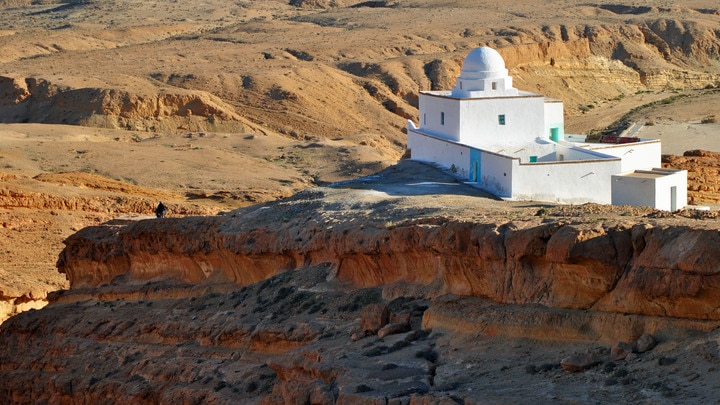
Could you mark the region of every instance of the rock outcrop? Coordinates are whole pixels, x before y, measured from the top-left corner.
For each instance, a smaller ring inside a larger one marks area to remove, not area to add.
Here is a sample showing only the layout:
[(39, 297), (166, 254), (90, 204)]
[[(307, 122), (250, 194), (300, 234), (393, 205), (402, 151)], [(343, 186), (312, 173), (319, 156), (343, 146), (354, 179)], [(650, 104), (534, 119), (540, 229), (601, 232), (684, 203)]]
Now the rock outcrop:
[[(720, 363), (715, 335), (699, 336), (720, 327), (717, 307), (716, 224), (679, 217), (654, 217), (652, 209), (590, 205), (537, 207), (492, 200), (417, 162), (405, 162), (369, 178), (301, 192), (295, 196), (217, 216), (116, 221), (84, 229), (69, 237), (57, 266), (68, 276), (72, 289), (50, 294), (48, 307), (12, 317), (0, 326), (0, 377), (4, 383), (0, 402), (101, 402), (109, 397), (116, 403), (212, 402), (289, 403), (360, 404), (384, 403), (498, 402), (497, 390), (535, 399), (539, 389), (557, 398), (578, 401), (588, 396), (588, 383), (601, 387), (622, 381), (623, 391), (601, 390), (600, 398), (614, 403), (629, 395), (703, 395), (683, 384), (690, 378), (706, 385), (716, 377), (713, 372), (700, 376), (668, 375), (662, 367), (670, 362), (709, 369)], [(560, 367), (574, 371), (614, 374), (581, 383)], [(624, 357), (608, 348), (619, 341), (637, 342)], [(664, 345), (660, 360), (651, 348), (649, 333)], [(612, 361), (627, 362), (632, 355), (632, 378)], [(428, 168), (428, 183), (418, 184), (414, 173)], [(698, 339), (669, 349), (674, 339)], [(562, 392), (553, 391), (547, 380), (563, 386)], [(591, 353), (589, 358), (574, 358), (568, 353)]]
[[(671, 226), (660, 223), (620, 221), (593, 222), (553, 220), (537, 217), (497, 223), (496, 219), (458, 220), (446, 215), (433, 215), (421, 209), (410, 214), (411, 205), (392, 203), (392, 199), (346, 205), (337, 200), (349, 190), (321, 189), (309, 190), (275, 204), (236, 211), (232, 215), (146, 221), (86, 228), (67, 239), (57, 267), (67, 276), (72, 288), (101, 286), (122, 275), (142, 282), (157, 278), (176, 278), (184, 282), (225, 281), (248, 285), (283, 271), (326, 263), (334, 268), (339, 279), (363, 288), (401, 282), (425, 286), (435, 285), (439, 293), (484, 297), (500, 303), (542, 304), (548, 307), (720, 321), (718, 306), (720, 255), (708, 254), (720, 245), (717, 229), (698, 226)], [(358, 221), (361, 212), (372, 212), (374, 216)]]
[[(229, 130), (234, 122), (236, 131), (243, 132), (243, 121), (233, 108), (215, 96), (202, 91), (189, 91), (181, 89), (159, 89), (149, 86), (144, 91), (119, 89), (109, 86), (103, 87), (76, 88), (59, 85), (43, 78), (22, 78), (7, 76), (0, 76), (0, 110), (3, 116), (2, 122), (32, 122), (103, 126), (107, 127), (170, 132), (177, 131), (179, 125), (181, 130), (196, 129), (206, 130), (227, 121)], [(176, 119), (165, 122), (168, 117)]]
[(667, 155), (663, 157), (663, 163), (670, 167), (686, 170), (688, 171), (688, 197), (698, 201), (716, 203), (720, 202), (720, 174), (720, 153), (716, 152), (701, 150), (686, 151), (682, 156)]
[(175, 215), (213, 215), (219, 208), (204, 207), (193, 203), (184, 203), (178, 195), (160, 190), (137, 186), (90, 173), (66, 172), (41, 174), (32, 178), (8, 173), (0, 173), (0, 228), (5, 246), (0, 253), (0, 322), (20, 312), (32, 309), (38, 309), (46, 305), (48, 292), (68, 288), (67, 280), (55, 271), (56, 254), (53, 250), (61, 250), (63, 239), (86, 225), (103, 223), (118, 215), (139, 216), (151, 214), (158, 200), (165, 200)]
[(48, 304), (47, 297), (47, 288), (32, 288), (33, 291), (28, 292), (17, 289), (10, 289), (6, 286), (3, 286), (3, 290), (0, 293), (0, 322), (18, 314), (33, 309), (40, 309)]

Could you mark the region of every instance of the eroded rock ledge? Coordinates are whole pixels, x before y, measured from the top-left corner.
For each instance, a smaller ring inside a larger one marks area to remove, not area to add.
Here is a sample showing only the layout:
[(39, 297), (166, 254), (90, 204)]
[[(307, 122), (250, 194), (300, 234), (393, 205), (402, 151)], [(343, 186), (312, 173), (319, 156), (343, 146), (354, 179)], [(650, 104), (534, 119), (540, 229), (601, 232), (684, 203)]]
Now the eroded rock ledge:
[[(0, 402), (104, 402), (110, 397), (114, 403), (310, 403), (335, 404), (416, 403), (504, 403), (510, 396), (528, 404), (540, 397), (569, 402), (587, 402), (588, 393), (601, 402), (620, 403), (630, 398), (650, 401), (662, 395), (692, 403), (710, 400), (719, 362), (716, 298), (718, 224), (713, 220), (692, 220), (640, 208), (591, 205), (561, 206), (496, 201), (429, 168), (413, 162), (404, 162), (373, 177), (304, 192), (294, 197), (217, 216), (121, 221), (84, 229), (68, 239), (58, 265), (68, 276), (73, 288), (50, 294), (48, 307), (14, 316), (0, 326), (0, 376), (4, 382)], [(649, 332), (661, 343), (652, 352), (632, 353), (632, 361), (611, 359), (610, 345), (631, 341)], [(561, 369), (560, 361), (581, 352), (594, 360), (581, 379)], [(387, 335), (369, 327), (373, 317), (402, 327)], [(679, 370), (708, 370), (702, 373), (668, 372), (667, 363)]]
[(517, 304), (536, 303), (555, 308), (588, 309), (612, 313), (663, 316), (701, 320), (720, 321), (717, 298), (720, 286), (720, 255), (714, 253), (720, 243), (720, 232), (709, 222), (629, 216), (622, 208), (607, 207), (580, 217), (540, 215), (548, 210), (525, 206), (469, 196), (408, 192), (408, 185), (374, 183), (349, 183), (337, 187), (308, 190), (286, 200), (240, 210), (224, 216), (152, 220), (109, 224), (87, 228), (68, 238), (57, 267), (69, 277), (72, 288), (108, 284), (120, 276), (141, 282), (158, 278), (174, 278), (183, 282), (228, 281), (245, 286), (284, 271), (322, 264), (332, 266), (338, 278), (361, 288), (401, 282), (430, 288), (437, 294), (485, 297), (499, 303)]

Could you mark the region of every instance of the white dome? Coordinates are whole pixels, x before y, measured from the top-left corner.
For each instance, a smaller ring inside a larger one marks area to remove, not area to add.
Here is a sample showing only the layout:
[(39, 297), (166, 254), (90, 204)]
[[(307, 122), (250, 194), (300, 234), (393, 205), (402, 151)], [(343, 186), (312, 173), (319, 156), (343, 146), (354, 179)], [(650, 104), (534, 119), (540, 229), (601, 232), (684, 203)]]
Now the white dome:
[(472, 50), (466, 57), (463, 63), (462, 70), (465, 71), (488, 72), (506, 72), (505, 63), (501, 55), (495, 50), (489, 47), (480, 47)]
[(456, 85), (452, 90), (452, 96), (458, 98), (468, 98), (510, 96), (514, 96), (518, 94), (518, 90), (512, 87), (512, 79), (508, 74), (504, 60), (500, 54), (494, 49), (487, 47), (476, 48), (469, 52), (464, 61), (460, 75), (456, 80)]

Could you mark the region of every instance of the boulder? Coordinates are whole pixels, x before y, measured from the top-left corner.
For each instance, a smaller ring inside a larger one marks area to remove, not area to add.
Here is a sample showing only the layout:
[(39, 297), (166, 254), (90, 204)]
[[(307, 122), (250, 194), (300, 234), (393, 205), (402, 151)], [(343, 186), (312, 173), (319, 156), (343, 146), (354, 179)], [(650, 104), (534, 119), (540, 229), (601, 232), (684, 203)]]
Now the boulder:
[(393, 324), (407, 324), (409, 327), (411, 320), (411, 314), (407, 312), (397, 314), (393, 312), (390, 313), (390, 318), (389, 322)]
[(380, 338), (384, 337), (388, 335), (396, 334), (406, 332), (410, 330), (410, 326), (409, 323), (393, 323), (386, 325), (379, 330), (377, 334)]
[(635, 343), (635, 351), (638, 353), (643, 353), (653, 349), (657, 344), (657, 340), (651, 335), (646, 333), (641, 336)]
[(615, 361), (620, 360), (624, 360), (628, 355), (628, 354), (632, 353), (632, 345), (625, 342), (618, 342), (611, 348), (610, 355), (611, 359)]
[(361, 315), (361, 332), (372, 334), (377, 334), (380, 329), (389, 323), (390, 316), (390, 312), (385, 304), (370, 304), (363, 309)]
[(577, 354), (564, 358), (560, 363), (563, 368), (568, 371), (573, 372), (577, 372), (584, 371), (593, 367), (600, 363), (599, 361), (594, 353), (583, 353), (581, 354)]

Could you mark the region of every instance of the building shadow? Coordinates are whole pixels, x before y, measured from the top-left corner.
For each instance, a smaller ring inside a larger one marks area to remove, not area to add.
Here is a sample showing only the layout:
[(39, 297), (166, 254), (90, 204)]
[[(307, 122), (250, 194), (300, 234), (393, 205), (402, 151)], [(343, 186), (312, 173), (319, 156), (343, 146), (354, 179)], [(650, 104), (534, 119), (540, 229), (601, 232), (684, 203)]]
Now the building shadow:
[(453, 195), (470, 196), (495, 200), (502, 200), (492, 194), (473, 186), (468, 182), (461, 181), (451, 173), (445, 171), (441, 168), (430, 164), (405, 159), (377, 173), (355, 179), (330, 184), (326, 187), (338, 189), (371, 190), (395, 196), (434, 195)]

